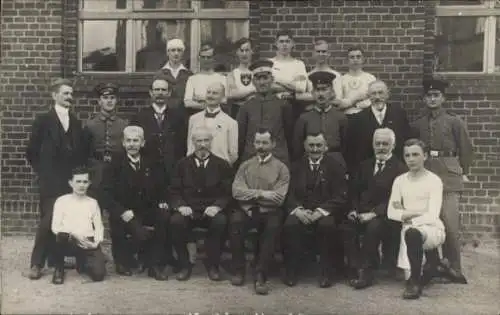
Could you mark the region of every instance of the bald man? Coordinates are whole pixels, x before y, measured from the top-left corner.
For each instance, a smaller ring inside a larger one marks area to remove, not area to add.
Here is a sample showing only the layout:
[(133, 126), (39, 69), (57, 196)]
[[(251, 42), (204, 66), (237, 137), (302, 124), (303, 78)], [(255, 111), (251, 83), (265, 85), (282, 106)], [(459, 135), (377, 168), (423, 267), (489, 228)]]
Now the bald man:
[(221, 109), (221, 103), (225, 94), (225, 87), (219, 82), (214, 82), (208, 85), (206, 96), (206, 107), (204, 111), (194, 114), (189, 118), (187, 144), (187, 157), (195, 152), (195, 144), (192, 140), (193, 130), (201, 127), (205, 127), (210, 131), (213, 138), (211, 145), (211, 152), (219, 157), (223, 159), (232, 166), (238, 158), (238, 123)]
[(379, 128), (391, 128), (395, 134), (395, 142), (394, 155), (402, 161), (403, 147), (404, 140), (407, 140), (410, 134), (410, 127), (406, 112), (402, 107), (396, 104), (388, 104), (389, 94), (389, 90), (385, 82), (377, 80), (369, 84), (368, 91), (369, 98), (371, 103), (370, 107), (364, 109), (360, 112), (349, 122), (348, 135), (349, 142), (347, 145), (347, 162), (351, 173), (355, 173), (357, 167), (365, 160), (374, 157), (374, 153), (372, 145), (372, 140), (374, 131)]
[(191, 131), (191, 139), (194, 150), (192, 154), (180, 160), (175, 167), (170, 187), (170, 204), (172, 208), (172, 214), (170, 224), (170, 230), (173, 244), (177, 253), (181, 270), (177, 275), (177, 280), (184, 281), (190, 279), (192, 267), (187, 247), (188, 238), (192, 227), (201, 226), (209, 229), (205, 245), (207, 257), (207, 265), (208, 277), (213, 281), (221, 280), (219, 269), (219, 263), (223, 238), (227, 220), (225, 210), (231, 198), (231, 191), (232, 171), (229, 163), (211, 152), (213, 138), (211, 129), (201, 126)]
[[(141, 150), (145, 144), (144, 131), (140, 126), (127, 126), (123, 132), (123, 146), (126, 153), (121, 156), (115, 157), (105, 170), (102, 185), (102, 198), (103, 208), (108, 209), (110, 213), (110, 221), (112, 245), (112, 253), (117, 273), (121, 275), (130, 276), (133, 268), (137, 267), (141, 264), (148, 269), (148, 276), (153, 277), (157, 280), (166, 280), (167, 276), (162, 260), (165, 246), (166, 232), (166, 224), (169, 219), (167, 205), (159, 201), (165, 199), (166, 192), (162, 191), (161, 178), (154, 170), (150, 161), (146, 157), (141, 155)], [(139, 261), (134, 258), (138, 253)]]

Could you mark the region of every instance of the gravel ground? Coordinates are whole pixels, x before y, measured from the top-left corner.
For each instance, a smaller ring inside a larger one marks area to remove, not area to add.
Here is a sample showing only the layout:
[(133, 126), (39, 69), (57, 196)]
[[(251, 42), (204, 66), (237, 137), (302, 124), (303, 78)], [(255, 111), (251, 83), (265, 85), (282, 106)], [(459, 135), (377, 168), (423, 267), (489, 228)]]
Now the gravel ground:
[[(464, 253), (464, 271), (469, 280), (469, 285), (434, 283), (424, 291), (424, 295), (419, 301), (405, 301), (400, 298), (402, 291), (402, 283), (388, 279), (380, 279), (377, 285), (362, 291), (354, 291), (344, 283), (338, 283), (330, 289), (318, 289), (314, 275), (301, 281), (297, 287), (289, 288), (283, 285), (278, 277), (271, 278), (271, 293), (267, 296), (255, 296), (249, 280), (245, 287), (232, 287), (227, 280), (215, 284), (208, 280), (200, 262), (195, 270), (192, 279), (186, 283), (181, 283), (172, 278), (165, 282), (157, 282), (143, 274), (128, 278), (118, 276), (111, 271), (104, 282), (92, 283), (72, 269), (67, 272), (65, 284), (61, 286), (51, 285), (51, 271), (46, 270), (43, 278), (37, 281), (32, 281), (25, 277), (28, 270), (29, 256), (33, 240), (26, 237), (9, 237), (2, 240), (2, 279), (1, 314), (186, 314), (193, 313), (208, 314), (224, 313), (233, 314), (290, 314), (458, 314), (462, 315), (475, 314), (500, 315), (500, 268), (499, 255), (478, 250), (466, 249)], [(111, 269), (111, 263), (107, 265)]]

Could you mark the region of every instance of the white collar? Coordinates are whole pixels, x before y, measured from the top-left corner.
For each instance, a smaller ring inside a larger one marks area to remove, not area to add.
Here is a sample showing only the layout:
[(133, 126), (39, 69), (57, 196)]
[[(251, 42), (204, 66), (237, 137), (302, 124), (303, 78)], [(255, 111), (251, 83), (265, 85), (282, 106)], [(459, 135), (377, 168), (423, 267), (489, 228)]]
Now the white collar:
[(384, 118), (387, 110), (387, 104), (385, 104), (385, 105), (381, 111), (377, 110), (372, 104), (371, 108), (372, 112), (377, 119), (378, 119), (378, 118), (381, 113)]
[(259, 156), (257, 156), (258, 158), (259, 163), (263, 164), (268, 162), (271, 158), (272, 157), (272, 153), (269, 153), (266, 157), (262, 158)]
[(206, 107), (206, 111), (211, 114), (213, 114), (217, 113), (221, 111), (221, 109), (220, 104), (218, 107), (214, 109), (210, 109), (209, 107)]
[(313, 159), (309, 158), (308, 158), (310, 166), (311, 165), (320, 165), (321, 161), (322, 161), (323, 157), (321, 157), (315, 162), (311, 160)]
[(174, 69), (171, 65), (169, 61), (167, 61), (167, 63), (161, 68), (163, 69), (167, 69), (171, 71), (172, 72), (179, 72), (181, 70), (187, 70), (187, 68), (181, 63), (178, 67)]
[(57, 114), (62, 115), (68, 115), (69, 113), (69, 108), (64, 107), (58, 104), (55, 104), (54, 108)]
[(134, 163), (140, 162), (141, 159), (140, 154), (137, 158), (133, 158), (131, 155), (127, 154), (127, 156), (129, 160), (130, 161)]
[(387, 155), (386, 155), (384, 159), (380, 160), (375, 157), (375, 162), (377, 163), (382, 162), (384, 165), (392, 156), (392, 152), (390, 153)]
[(160, 114), (164, 114), (165, 110), (166, 112), (167, 106), (168, 105), (166, 105), (161, 108), (156, 104), (154, 103), (153, 102), (152, 106), (155, 112), (155, 113)]

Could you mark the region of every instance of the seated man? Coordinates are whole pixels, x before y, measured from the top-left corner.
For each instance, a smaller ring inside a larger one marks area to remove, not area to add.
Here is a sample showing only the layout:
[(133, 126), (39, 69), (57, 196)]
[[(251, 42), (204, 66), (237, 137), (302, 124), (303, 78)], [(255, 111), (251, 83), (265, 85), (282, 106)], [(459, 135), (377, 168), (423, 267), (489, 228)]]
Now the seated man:
[(73, 192), (60, 197), (55, 201), (51, 226), (52, 231), (56, 237), (56, 241), (54, 249), (55, 270), (53, 276), (52, 283), (57, 284), (64, 284), (64, 259), (66, 255), (75, 255), (78, 265), (83, 267), (83, 271), (87, 273), (93, 281), (102, 281), (106, 275), (105, 262), (105, 258), (101, 250), (100, 245), (103, 240), (103, 235), (104, 229), (101, 217), (101, 211), (96, 200), (86, 195), (90, 184), (89, 175), (89, 170), (82, 168), (75, 168), (72, 172), (72, 176), (69, 181), (69, 185)]
[(434, 269), (439, 263), (439, 258), (435, 249), (442, 245), (445, 239), (445, 228), (443, 223), (440, 219), (443, 191), (443, 183), (439, 177), (425, 168), (424, 163), (428, 156), (426, 145), (419, 139), (409, 139), (404, 144), (404, 158), (409, 171), (397, 177), (393, 184), (387, 214), (389, 219), (402, 222), (401, 241), (398, 260), (398, 267), (405, 270), (407, 278), (406, 287), (403, 295), (403, 299), (418, 299), (422, 292), (422, 264), (425, 251), (427, 263)]
[(166, 225), (169, 218), (168, 205), (160, 202), (166, 193), (158, 189), (161, 174), (152, 171), (151, 163), (141, 155), (140, 150), (145, 145), (143, 128), (136, 126), (127, 126), (123, 132), (123, 145), (127, 154), (112, 159), (103, 176), (102, 191), (103, 196), (101, 200), (103, 207), (110, 211), (110, 224), (112, 244), (112, 253), (117, 273), (128, 276), (132, 274), (131, 269), (136, 267), (138, 263), (134, 256), (138, 255), (143, 267), (148, 268), (148, 276), (153, 277), (157, 280), (167, 280), (167, 275), (165, 271), (163, 258), (166, 236)]
[(255, 266), (255, 290), (257, 294), (264, 295), (268, 294), (267, 276), (269, 265), (274, 256), (275, 246), (281, 227), (283, 214), (281, 208), (288, 191), (290, 176), (287, 166), (271, 153), (276, 144), (274, 136), (268, 129), (258, 129), (254, 138), (254, 145), (257, 155), (242, 163), (237, 172), (232, 187), (233, 196), (240, 204), (231, 215), (229, 227), (233, 274), (232, 284), (240, 286), (244, 284), (245, 267), (244, 242), (245, 228), (257, 227), (259, 236), (257, 247), (258, 251), (255, 255), (256, 268)]
[[(357, 271), (357, 277), (349, 282), (355, 289), (362, 289), (372, 285), (374, 278), (373, 271), (378, 264), (379, 258), (378, 250), (380, 243), (384, 238), (384, 233), (390, 237), (391, 249), (386, 251), (389, 256), (385, 258), (396, 263), (399, 244), (400, 224), (387, 219), (387, 206), (393, 181), (398, 176), (406, 171), (405, 165), (392, 153), (395, 146), (395, 136), (393, 130), (386, 128), (382, 128), (375, 131), (373, 137), (373, 147), (375, 158), (366, 160), (360, 166), (351, 181), (350, 196), (352, 209), (348, 215), (349, 223), (345, 231), (345, 239), (347, 244), (350, 266)], [(360, 245), (360, 236), (363, 236), (363, 240)]]
[(177, 254), (181, 270), (177, 275), (177, 280), (184, 281), (190, 279), (192, 267), (189, 257), (187, 246), (189, 232), (193, 226), (208, 227), (208, 236), (205, 245), (208, 262), (207, 266), (209, 278), (214, 281), (220, 280), (219, 267), (222, 243), (226, 226), (227, 219), (224, 211), (231, 198), (231, 190), (232, 170), (227, 161), (210, 152), (213, 138), (211, 130), (206, 127), (198, 127), (192, 131), (192, 140), (195, 152), (180, 160), (174, 170), (170, 188), (170, 204), (174, 212), (171, 217), (170, 223), (172, 243)]
[[(304, 250), (303, 242), (306, 230), (311, 227), (316, 235), (320, 256), (321, 273), (319, 285), (322, 289), (332, 286), (332, 265), (335, 254), (344, 253), (341, 249), (341, 238), (335, 227), (343, 219), (347, 201), (347, 180), (345, 167), (333, 157), (325, 154), (328, 149), (323, 134), (307, 134), (304, 143), (306, 155), (292, 166), (290, 189), (287, 202), (287, 208), (290, 212), (285, 221), (283, 238), (285, 247), (286, 271), (285, 285), (294, 286), (297, 282), (297, 273), (300, 267), (300, 257)], [(338, 267), (343, 264), (343, 254), (335, 258)]]

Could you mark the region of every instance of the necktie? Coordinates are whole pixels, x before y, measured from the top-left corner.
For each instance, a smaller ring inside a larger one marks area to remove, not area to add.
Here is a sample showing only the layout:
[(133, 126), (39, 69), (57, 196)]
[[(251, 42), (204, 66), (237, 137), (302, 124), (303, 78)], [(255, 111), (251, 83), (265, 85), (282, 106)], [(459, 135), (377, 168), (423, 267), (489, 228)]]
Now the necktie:
[(384, 112), (380, 111), (376, 114), (378, 114), (378, 120), (380, 125), (384, 124), (383, 123), (383, 118), (384, 120), (383, 113)]
[(382, 161), (377, 161), (377, 168), (374, 175), (378, 175), (382, 171), (384, 166), (384, 162)]
[(220, 111), (218, 111), (211, 113), (207, 111), (205, 111), (205, 117), (208, 118), (215, 118)]
[(164, 114), (162, 113), (155, 113), (155, 116), (158, 127), (160, 127), (161, 128), (163, 120), (163, 118)]
[(136, 172), (137, 171), (140, 169), (140, 160), (136, 161), (134, 161), (130, 160), (130, 163)]

